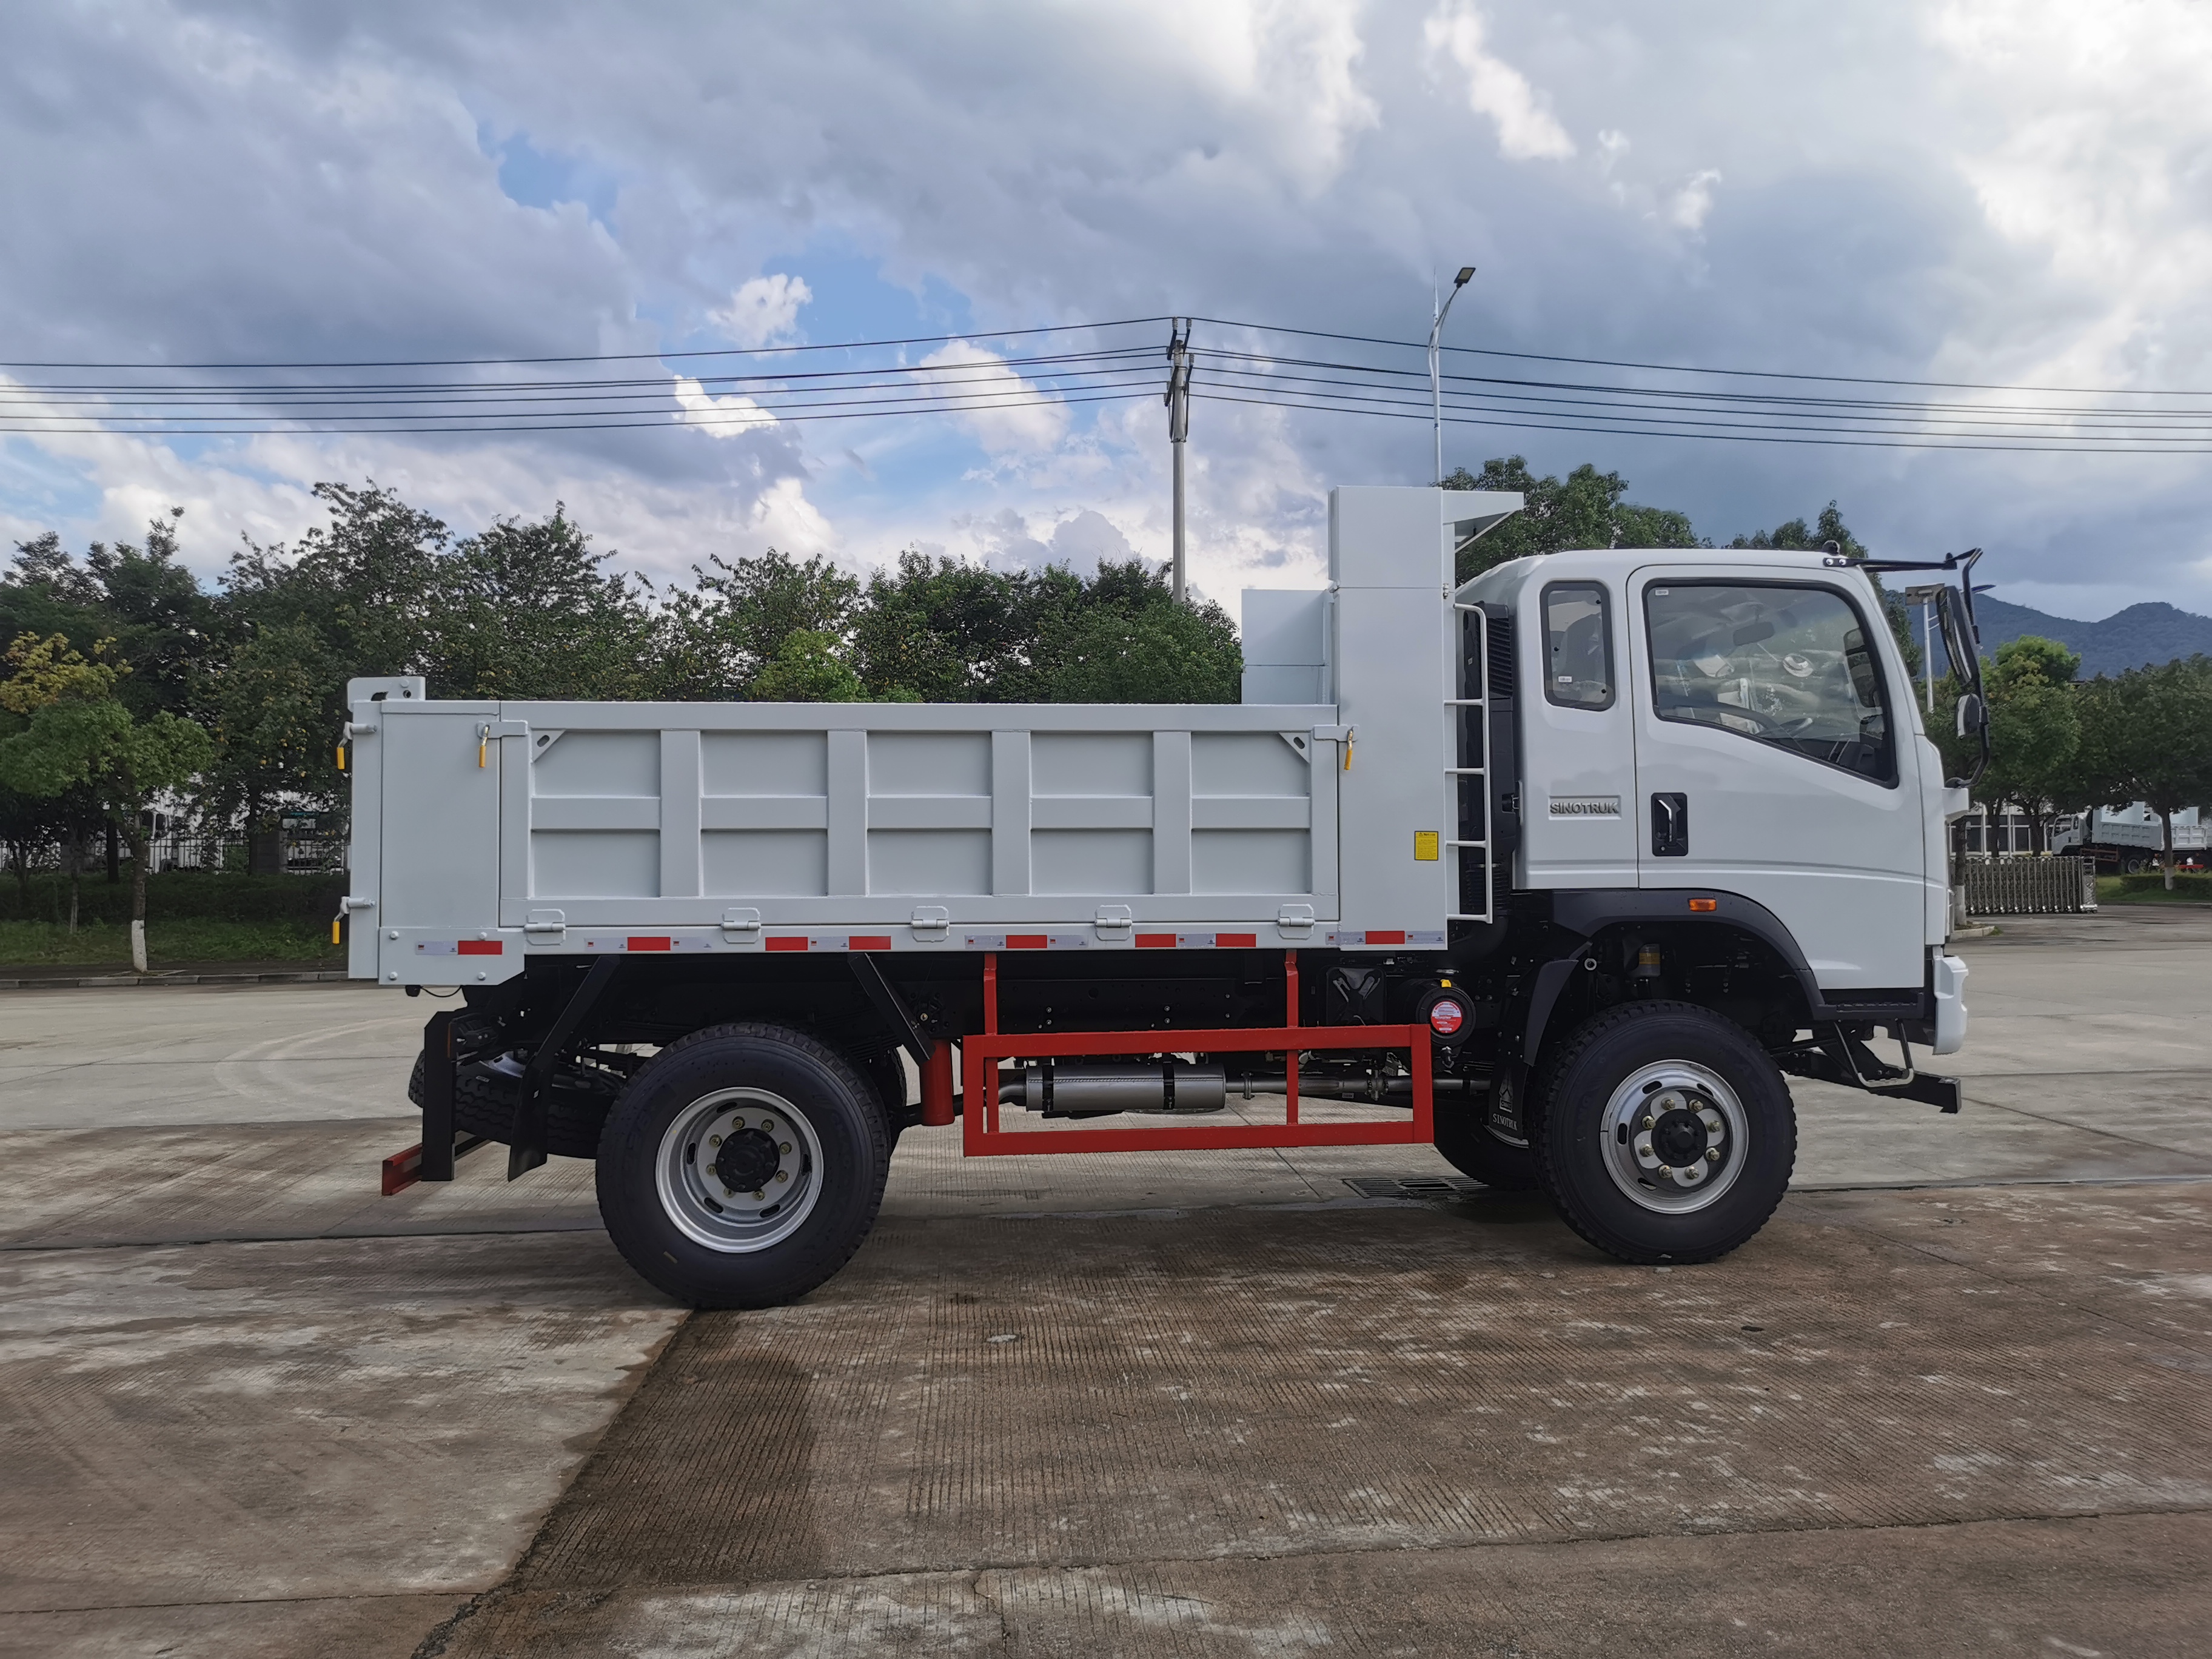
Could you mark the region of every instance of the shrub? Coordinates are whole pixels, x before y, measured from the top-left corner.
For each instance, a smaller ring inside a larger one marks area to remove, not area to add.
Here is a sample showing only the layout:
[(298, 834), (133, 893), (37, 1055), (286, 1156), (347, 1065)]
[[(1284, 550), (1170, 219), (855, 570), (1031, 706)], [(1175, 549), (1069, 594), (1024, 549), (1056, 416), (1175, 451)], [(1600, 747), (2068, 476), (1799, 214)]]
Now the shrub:
[[(2181, 872), (2175, 874), (2172, 890), (2177, 897), (2185, 896), (2212, 902), (2212, 873), (2196, 874)], [(2156, 870), (2144, 872), (2121, 875), (2121, 892), (2130, 894), (2165, 890), (2164, 875)]]
[[(317, 921), (327, 924), (347, 890), (343, 873), (309, 876), (260, 876), (198, 871), (152, 872), (148, 878), (149, 920), (202, 918), (246, 922)], [(13, 872), (0, 872), (0, 919), (49, 921), (66, 918), (67, 880), (56, 872), (35, 872), (31, 878), (31, 905), (26, 909)], [(97, 863), (81, 878), (80, 923), (83, 925), (126, 922), (131, 916), (130, 882), (109, 884)]]

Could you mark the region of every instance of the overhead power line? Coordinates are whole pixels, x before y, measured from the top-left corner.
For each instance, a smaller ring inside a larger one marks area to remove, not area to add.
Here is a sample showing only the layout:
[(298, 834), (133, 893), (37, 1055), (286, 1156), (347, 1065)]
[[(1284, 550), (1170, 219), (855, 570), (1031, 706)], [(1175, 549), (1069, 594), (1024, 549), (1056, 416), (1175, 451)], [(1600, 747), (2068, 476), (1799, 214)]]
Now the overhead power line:
[[(214, 439), (275, 434), (493, 436), (580, 430), (732, 429), (793, 422), (921, 416), (988, 416), (1158, 396), (1171, 370), (1152, 317), (1097, 324), (765, 348), (544, 357), (178, 365), (125, 363), (19, 365), (0, 385), (0, 432), (57, 435), (100, 433)], [(1439, 374), (1443, 419), (1454, 426), (1717, 441), (2096, 454), (2212, 453), (2212, 393), (1987, 384), (1677, 365), (1451, 346), (1451, 373)], [(1413, 419), (1433, 414), (1425, 343), (1216, 319), (1188, 340), (1182, 362), (1188, 398), (1298, 413)], [(935, 363), (913, 360), (912, 349), (965, 342), (998, 349)]]
[[(1444, 353), (1633, 369), (1656, 373), (1881, 386), (1914, 386), (1938, 390), (2051, 392), (2087, 396), (2158, 396), (2212, 397), (2212, 392), (2131, 388), (2090, 388), (1838, 375), (1798, 371), (1715, 368), (1516, 351), (1498, 348), (1443, 346)], [(1195, 321), (1271, 333), (1404, 349), (1426, 349), (1414, 342), (1212, 318), (1197, 318)]]
[(874, 340), (610, 354), (439, 359), (386, 359), (351, 361), (167, 363), (150, 362), (0, 362), (0, 369), (164, 369), (183, 371), (313, 370), (405, 368), (467, 368), (690, 360), (701, 358), (795, 355), (811, 352), (878, 349), (1009, 338), (1159, 323), (1169, 320), (1163, 317), (1147, 317), (1109, 322), (1041, 326)]

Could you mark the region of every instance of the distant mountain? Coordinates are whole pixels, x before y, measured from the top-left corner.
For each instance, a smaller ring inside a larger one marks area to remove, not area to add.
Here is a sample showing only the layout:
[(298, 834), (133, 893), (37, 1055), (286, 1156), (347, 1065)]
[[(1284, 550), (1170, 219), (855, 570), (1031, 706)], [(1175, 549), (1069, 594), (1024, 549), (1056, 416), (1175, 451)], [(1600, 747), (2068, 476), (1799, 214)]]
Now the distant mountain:
[(2100, 621), (2085, 622), (2054, 616), (1984, 594), (1976, 596), (1975, 607), (1984, 655), (1992, 655), (1999, 645), (2027, 634), (2054, 640), (2082, 656), (2082, 678), (2200, 653), (2212, 655), (2212, 620), (2161, 602), (2138, 603)]

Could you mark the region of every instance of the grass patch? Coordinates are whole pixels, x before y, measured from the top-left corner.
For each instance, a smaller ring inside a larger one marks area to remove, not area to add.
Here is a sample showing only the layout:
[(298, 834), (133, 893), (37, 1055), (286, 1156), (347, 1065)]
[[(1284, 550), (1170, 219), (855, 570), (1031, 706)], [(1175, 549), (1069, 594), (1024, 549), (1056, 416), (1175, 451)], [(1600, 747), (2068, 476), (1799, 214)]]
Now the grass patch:
[(2162, 876), (2155, 872), (2128, 875), (2100, 876), (2095, 879), (2099, 903), (2170, 903), (2200, 904), (2212, 903), (2212, 875), (2176, 873), (2172, 891), (2165, 890)]
[[(214, 918), (187, 916), (149, 919), (146, 927), (149, 964), (155, 968), (205, 962), (281, 961), (311, 967), (343, 967), (344, 951), (330, 944), (328, 925), (301, 920), (241, 921)], [(60, 923), (0, 920), (0, 965), (46, 964), (128, 967), (131, 958), (128, 922), (82, 925), (72, 937)]]

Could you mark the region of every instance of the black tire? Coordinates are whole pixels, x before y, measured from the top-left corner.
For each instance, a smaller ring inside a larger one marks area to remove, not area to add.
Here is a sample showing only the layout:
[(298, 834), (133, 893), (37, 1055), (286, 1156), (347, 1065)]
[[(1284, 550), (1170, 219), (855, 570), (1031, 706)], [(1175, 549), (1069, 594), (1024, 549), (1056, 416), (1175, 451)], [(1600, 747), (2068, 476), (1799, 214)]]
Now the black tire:
[[(589, 1159), (596, 1158), (603, 1128), (620, 1088), (617, 1079), (582, 1066), (557, 1069), (544, 1095), (545, 1149), (551, 1156)], [(511, 1141), (514, 1109), (520, 1095), (520, 1079), (510, 1062), (507, 1069), (478, 1061), (460, 1066), (456, 1079), (454, 1112), (456, 1129), (505, 1145)], [(419, 1108), (422, 1102), (423, 1060), (418, 1053), (409, 1079), (408, 1098)]]
[(895, 1050), (877, 1054), (860, 1063), (860, 1067), (882, 1102), (890, 1142), (895, 1144), (904, 1130), (920, 1124), (919, 1105), (909, 1105), (907, 1080), (900, 1053)]
[(1720, 1015), (1691, 1004), (1656, 1000), (1617, 1006), (1586, 1021), (1548, 1063), (1536, 1097), (1545, 1103), (1537, 1139), (1544, 1184), (1564, 1220), (1592, 1245), (1626, 1261), (1646, 1263), (1709, 1261), (1737, 1249), (1764, 1225), (1786, 1191), (1796, 1151), (1794, 1104), (1779, 1069), (1750, 1033)]
[(1487, 1126), (1484, 1105), (1457, 1105), (1438, 1108), (1434, 1117), (1434, 1144), (1439, 1154), (1464, 1175), (1494, 1188), (1509, 1192), (1536, 1189), (1542, 1181), (1538, 1155), (1533, 1146), (1516, 1146), (1498, 1138)]
[[(871, 1230), (882, 1200), (890, 1140), (878, 1094), (843, 1056), (799, 1032), (763, 1024), (740, 1023), (707, 1028), (663, 1048), (630, 1081), (608, 1119), (598, 1152), (597, 1187), (600, 1212), (615, 1243), (639, 1275), (675, 1299), (699, 1308), (762, 1308), (789, 1302), (820, 1285), (845, 1264)], [(749, 1173), (734, 1183), (726, 1161), (737, 1154), (741, 1139), (761, 1148), (780, 1179), (790, 1176), (787, 1202), (763, 1179), (769, 1207), (757, 1208), (737, 1188), (762, 1176)], [(723, 1152), (706, 1158), (709, 1127), (734, 1121)]]

